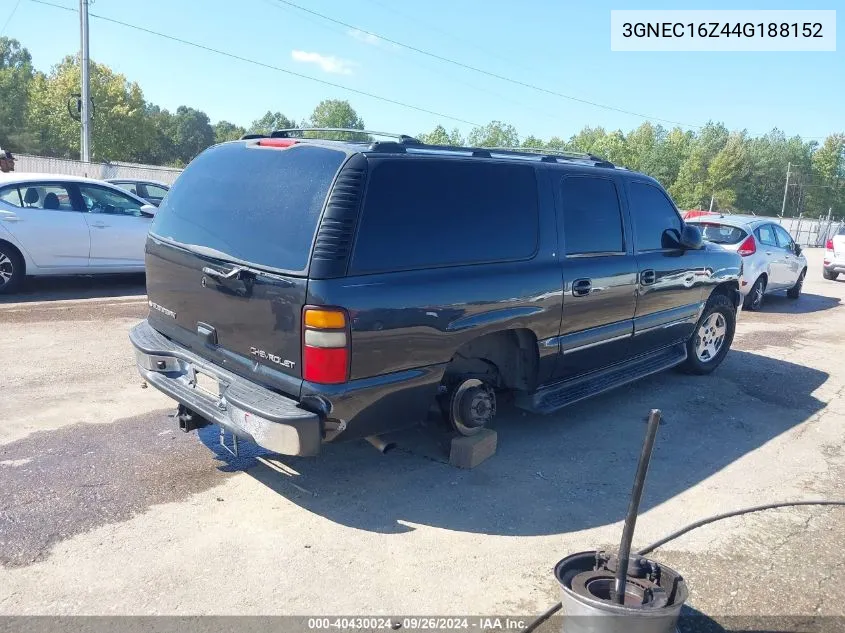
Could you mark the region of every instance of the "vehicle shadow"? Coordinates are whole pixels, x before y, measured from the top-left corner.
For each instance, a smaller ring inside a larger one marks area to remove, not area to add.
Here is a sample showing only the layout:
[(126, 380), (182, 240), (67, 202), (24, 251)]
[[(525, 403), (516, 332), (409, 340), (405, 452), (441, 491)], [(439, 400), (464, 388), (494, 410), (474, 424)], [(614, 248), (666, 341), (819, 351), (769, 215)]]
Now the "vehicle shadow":
[(814, 294), (802, 293), (799, 299), (795, 300), (780, 294), (767, 295), (761, 311), (778, 314), (804, 314), (823, 311), (831, 309), (841, 305), (840, 299), (836, 297), (832, 297)]
[(132, 296), (143, 297), (146, 293), (144, 272), (143, 273), (85, 276), (35, 277), (27, 278), (20, 289), (12, 295), (0, 295), (0, 304), (35, 302)]
[[(825, 372), (751, 353), (733, 350), (714, 374), (702, 377), (670, 372), (653, 376), (547, 416), (535, 416), (506, 406), (497, 420), (498, 454), (471, 471), (463, 471), (447, 465), (447, 435), (419, 427), (390, 437), (400, 448), (383, 456), (364, 441), (326, 446), (316, 459), (265, 455), (271, 461), (247, 468), (249, 474), (289, 500), (336, 523), (378, 533), (399, 533), (411, 530), (415, 524), (476, 533), (504, 535), (542, 535), (569, 532), (611, 523), (624, 518), (649, 409), (660, 408), (665, 418), (659, 433), (642, 504), (643, 511), (678, 495), (813, 415), (825, 405), (811, 395), (829, 377)], [(202, 429), (201, 439), (226, 462), (217, 442), (216, 430)]]

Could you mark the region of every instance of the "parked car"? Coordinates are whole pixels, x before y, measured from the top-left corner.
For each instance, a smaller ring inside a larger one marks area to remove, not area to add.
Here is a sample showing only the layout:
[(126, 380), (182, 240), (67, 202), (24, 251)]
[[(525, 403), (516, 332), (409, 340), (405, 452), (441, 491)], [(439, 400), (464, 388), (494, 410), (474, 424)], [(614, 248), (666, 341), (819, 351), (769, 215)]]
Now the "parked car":
[(143, 199), (148, 203), (154, 206), (158, 207), (164, 197), (170, 189), (169, 185), (157, 181), (117, 178), (119, 179), (107, 179), (106, 181), (119, 187)]
[(840, 273), (845, 273), (845, 222), (840, 225), (836, 234), (826, 241), (823, 265), (823, 278), (830, 280), (836, 280)]
[(701, 228), (704, 239), (723, 246), (738, 253), (743, 259), (743, 271), (740, 286), (744, 299), (744, 307), (752, 311), (761, 309), (766, 294), (785, 290), (789, 297), (795, 299), (800, 297), (807, 270), (807, 261), (799, 246), (785, 228), (770, 218), (760, 216), (728, 215), (716, 217), (701, 217), (688, 220)]
[(513, 392), (517, 406), (542, 414), (661, 370), (680, 365), (691, 373), (708, 374), (722, 362), (731, 344), (741, 300), (739, 289), (740, 256), (703, 240), (697, 227), (684, 224), (675, 205), (656, 180), (593, 157), (426, 145), (402, 135), (391, 141), (349, 142), (287, 137), (277, 136), (242, 139), (208, 148), (188, 166), (154, 218), (146, 249), (149, 317), (130, 332), (140, 372), (148, 383), (178, 401), (178, 419), (184, 431), (213, 423), (275, 452), (315, 455), (323, 442), (368, 437), (421, 421), (436, 401), (457, 433), (473, 435), (492, 421), (500, 392)]
[(13, 293), (26, 276), (140, 272), (144, 271), (144, 246), (150, 221), (156, 210), (144, 200), (112, 185), (98, 180), (69, 176), (17, 173), (0, 174), (0, 293)]

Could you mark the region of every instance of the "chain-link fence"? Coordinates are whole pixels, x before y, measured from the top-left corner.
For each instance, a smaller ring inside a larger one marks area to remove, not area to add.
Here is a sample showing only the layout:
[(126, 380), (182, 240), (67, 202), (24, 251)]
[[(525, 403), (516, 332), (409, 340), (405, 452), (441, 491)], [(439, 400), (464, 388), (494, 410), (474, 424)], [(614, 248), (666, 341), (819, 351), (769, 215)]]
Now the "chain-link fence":
[(177, 168), (118, 162), (99, 163), (95, 162), (86, 163), (78, 160), (42, 157), (22, 154), (16, 154), (15, 171), (89, 177), (97, 179), (126, 178), (158, 181), (171, 186), (182, 170)]
[(844, 222), (837, 221), (832, 218), (821, 217), (816, 219), (810, 218), (798, 217), (796, 218), (772, 218), (779, 222), (792, 236), (799, 245), (811, 247), (823, 247), (827, 239), (835, 235)]

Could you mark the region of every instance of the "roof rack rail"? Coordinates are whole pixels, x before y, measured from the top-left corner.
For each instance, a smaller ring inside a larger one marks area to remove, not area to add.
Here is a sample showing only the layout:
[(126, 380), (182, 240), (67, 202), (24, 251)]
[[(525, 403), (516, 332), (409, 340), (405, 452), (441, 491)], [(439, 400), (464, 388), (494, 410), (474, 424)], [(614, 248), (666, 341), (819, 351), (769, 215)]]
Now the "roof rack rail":
[[(557, 150), (548, 150), (540, 148), (506, 147), (481, 147), (438, 145), (432, 145), (413, 140), (403, 142), (403, 146), (419, 150), (451, 151), (469, 154), (473, 156), (489, 157), (493, 154), (539, 158), (543, 162), (555, 162), (559, 160), (579, 160), (592, 161), (596, 166), (613, 168), (617, 167), (613, 163), (593, 154), (561, 151)], [(385, 145), (384, 150), (390, 151), (391, 147)]]
[[(375, 136), (396, 139), (403, 143), (419, 143), (418, 140), (410, 136), (402, 134), (350, 128), (318, 127), (307, 127), (305, 128), (287, 128), (272, 131), (269, 136), (275, 138), (299, 138), (304, 137), (305, 133), (343, 133), (360, 136), (365, 135), (369, 137)], [(370, 142), (372, 139), (366, 139), (362, 142)]]
[(552, 162), (558, 158), (566, 159), (585, 160), (589, 160), (596, 163), (600, 166), (611, 167), (616, 167), (613, 163), (599, 156), (590, 153), (542, 148), (526, 147), (505, 147), (501, 148), (486, 148), (492, 150), (504, 150), (522, 153), (543, 155), (543, 160), (547, 162)]

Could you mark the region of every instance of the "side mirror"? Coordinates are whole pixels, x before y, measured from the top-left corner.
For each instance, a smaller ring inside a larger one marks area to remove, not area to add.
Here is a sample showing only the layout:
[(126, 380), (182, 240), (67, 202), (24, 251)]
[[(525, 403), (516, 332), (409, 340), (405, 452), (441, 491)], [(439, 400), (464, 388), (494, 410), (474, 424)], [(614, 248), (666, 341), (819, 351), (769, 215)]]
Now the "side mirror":
[(142, 215), (149, 217), (154, 217), (158, 209), (154, 205), (146, 204), (141, 206), (140, 210)]
[(794, 252), (796, 256), (801, 255), (802, 251), (802, 250), (801, 246), (797, 243), (793, 243), (794, 248)]
[(703, 239), (702, 234), (699, 228), (693, 224), (685, 223), (682, 229), (680, 239), (680, 244), (682, 248), (690, 250), (697, 250), (703, 248)]

